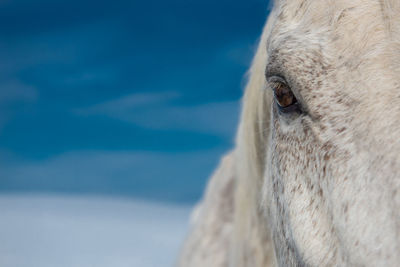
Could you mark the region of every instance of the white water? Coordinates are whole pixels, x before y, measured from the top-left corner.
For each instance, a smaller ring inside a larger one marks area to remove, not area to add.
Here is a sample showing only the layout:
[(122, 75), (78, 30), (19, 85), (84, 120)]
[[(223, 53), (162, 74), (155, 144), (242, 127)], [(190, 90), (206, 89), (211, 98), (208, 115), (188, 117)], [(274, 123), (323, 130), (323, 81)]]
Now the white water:
[(48, 196), (0, 195), (0, 266), (5, 267), (120, 267), (158, 267), (173, 266), (174, 262), (187, 230), (187, 223), (191, 207), (158, 204), (124, 199), (93, 198)]

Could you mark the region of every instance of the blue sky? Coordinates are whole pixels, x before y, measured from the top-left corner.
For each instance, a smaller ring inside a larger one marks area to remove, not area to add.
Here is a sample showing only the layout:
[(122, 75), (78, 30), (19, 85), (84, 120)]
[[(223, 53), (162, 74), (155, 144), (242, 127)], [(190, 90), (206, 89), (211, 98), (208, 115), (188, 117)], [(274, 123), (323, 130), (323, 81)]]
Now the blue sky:
[(0, 192), (41, 192), (119, 195), (165, 201), (194, 202), (200, 197), (207, 179), (221, 156), (232, 148), (239, 110), (239, 102), (245, 81), (244, 75), (249, 65), (267, 13), (267, 2), (263, 0), (229, 0), (115, 1), (63, 0), (59, 1), (41, 0), (5, 1), (0, 4)]

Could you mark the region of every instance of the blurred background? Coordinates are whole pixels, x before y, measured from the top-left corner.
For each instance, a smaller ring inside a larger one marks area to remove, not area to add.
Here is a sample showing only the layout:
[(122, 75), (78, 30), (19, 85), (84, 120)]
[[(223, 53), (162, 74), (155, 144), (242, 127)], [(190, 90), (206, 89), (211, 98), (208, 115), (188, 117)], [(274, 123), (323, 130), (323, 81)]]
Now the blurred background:
[(245, 77), (268, 11), (268, 0), (171, 0), (127, 1), (59, 0), (1, 0), (0, 5), (0, 215), (0, 266), (139, 266), (172, 266), (188, 227), (188, 218), (191, 209), (200, 199), (207, 181), (222, 156), (233, 147)]

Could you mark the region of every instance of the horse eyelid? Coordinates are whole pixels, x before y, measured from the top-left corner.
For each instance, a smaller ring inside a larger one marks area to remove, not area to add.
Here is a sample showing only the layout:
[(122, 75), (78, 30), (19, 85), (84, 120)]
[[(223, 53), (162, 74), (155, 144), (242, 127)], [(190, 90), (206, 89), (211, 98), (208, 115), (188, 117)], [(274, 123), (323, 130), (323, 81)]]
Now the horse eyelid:
[(283, 75), (282, 75), (277, 71), (273, 69), (275, 68), (270, 68), (268, 65), (266, 69), (265, 68), (265, 72), (264, 74), (267, 81), (269, 81), (269, 79), (277, 77), (281, 78), (284, 82), (285, 80), (285, 78), (284, 80)]

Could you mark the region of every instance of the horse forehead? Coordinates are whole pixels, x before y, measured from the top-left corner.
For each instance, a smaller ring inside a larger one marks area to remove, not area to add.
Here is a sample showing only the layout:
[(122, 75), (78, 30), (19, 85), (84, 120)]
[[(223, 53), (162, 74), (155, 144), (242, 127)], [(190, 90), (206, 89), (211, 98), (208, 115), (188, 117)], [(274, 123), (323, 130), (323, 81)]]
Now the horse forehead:
[[(366, 0), (363, 5), (356, 5), (360, 2), (356, 0), (319, 1), (315, 0), (287, 0), (286, 4), (276, 6), (272, 14), (273, 18), (270, 22), (272, 30), (266, 31), (267, 39), (267, 67), (272, 66), (284, 69), (285, 73), (304, 80), (304, 95), (313, 88), (321, 87), (314, 84), (322, 78), (326, 88), (334, 88), (333, 83), (344, 85), (339, 89), (349, 94), (359, 101), (364, 101), (365, 94), (363, 89), (382, 90), (395, 93), (400, 82), (400, 56), (398, 52), (400, 47), (400, 38), (392, 38), (390, 29), (393, 25), (387, 23), (384, 11), (381, 6), (382, 1), (374, 1)], [(363, 81), (370, 81), (366, 85)], [(363, 87), (358, 85), (363, 83)]]
[(399, 27), (400, 12), (398, 8), (400, 1), (392, 4), (391, 0), (328, 0), (324, 1), (316, 0), (277, 0), (275, 8), (275, 21), (274, 29), (269, 35), (269, 39), (273, 46), (278, 46), (287, 39), (296, 39), (299, 41), (304, 40), (304, 46), (312, 42), (321, 44), (331, 44), (331, 48), (336, 52), (344, 52), (350, 55), (358, 55), (367, 54), (374, 50), (380, 49), (393, 41), (399, 44), (400, 36), (400, 30), (396, 29)]
[(317, 0), (274, 0), (274, 5), (277, 6), (281, 5), (285, 5), (292, 8), (292, 9), (301, 8), (308, 5), (322, 4), (330, 8), (335, 7), (339, 7), (347, 4), (360, 7), (373, 5), (377, 4), (382, 10), (387, 9), (398, 7), (398, 0), (323, 0), (325, 1)]
[(347, 12), (351, 10), (353, 19), (360, 23), (359, 19), (361, 18), (366, 21), (373, 19), (371, 18), (377, 19), (377, 15), (382, 21), (388, 21), (399, 20), (398, 16), (400, 12), (400, 6), (399, 1), (393, 0), (323, 0), (325, 1), (317, 0), (275, 0), (275, 6), (279, 9), (281, 17), (284, 17), (288, 20), (304, 20), (305, 18), (310, 20), (315, 24), (326, 22), (332, 23), (335, 19), (339, 19), (339, 20), (345, 16)]

